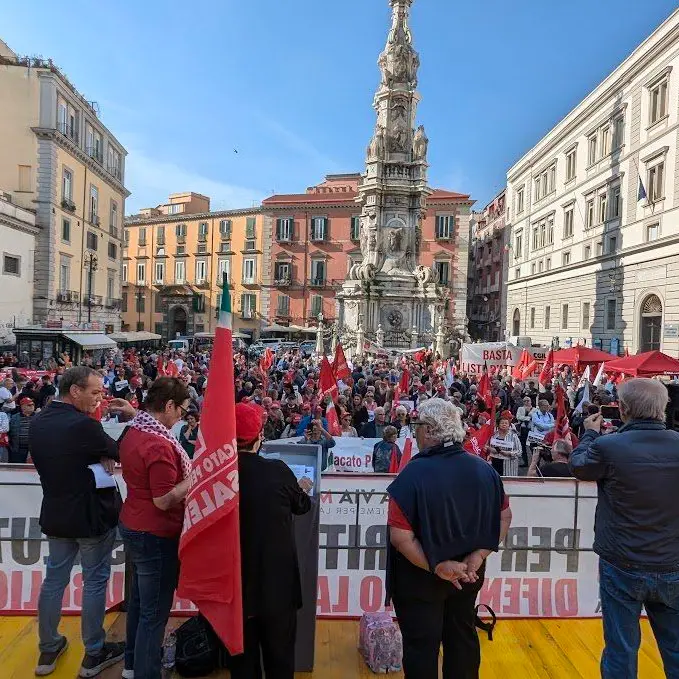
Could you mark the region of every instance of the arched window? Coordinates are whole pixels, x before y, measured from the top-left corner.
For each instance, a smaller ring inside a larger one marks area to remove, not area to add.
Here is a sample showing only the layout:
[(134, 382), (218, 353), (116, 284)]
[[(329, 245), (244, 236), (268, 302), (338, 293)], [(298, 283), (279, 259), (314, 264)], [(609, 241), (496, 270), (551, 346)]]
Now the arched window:
[(520, 336), (520, 329), (521, 321), (519, 309), (515, 309), (513, 316), (512, 328), (513, 330), (512, 332), (513, 336)]
[(651, 294), (644, 299), (641, 308), (641, 313), (640, 326), (641, 330), (640, 347), (641, 352), (660, 350), (662, 325), (662, 315), (663, 311), (661, 299), (656, 294)]

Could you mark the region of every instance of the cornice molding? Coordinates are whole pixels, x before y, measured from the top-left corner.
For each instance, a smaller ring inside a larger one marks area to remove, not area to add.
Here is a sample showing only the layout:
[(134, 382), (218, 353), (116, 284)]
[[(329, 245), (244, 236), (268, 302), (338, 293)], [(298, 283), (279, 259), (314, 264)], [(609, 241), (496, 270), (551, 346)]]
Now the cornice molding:
[(38, 235), (42, 229), (37, 225), (32, 225), (13, 218), (0, 212), (0, 225), (34, 236)]
[(145, 218), (135, 215), (125, 217), (124, 226), (142, 226), (160, 224), (170, 224), (185, 223), (203, 219), (211, 219), (223, 217), (238, 216), (246, 216), (262, 214), (263, 210), (260, 208), (247, 208), (222, 211), (214, 211), (199, 213), (193, 213), (189, 214), (185, 213), (174, 215), (163, 215)]

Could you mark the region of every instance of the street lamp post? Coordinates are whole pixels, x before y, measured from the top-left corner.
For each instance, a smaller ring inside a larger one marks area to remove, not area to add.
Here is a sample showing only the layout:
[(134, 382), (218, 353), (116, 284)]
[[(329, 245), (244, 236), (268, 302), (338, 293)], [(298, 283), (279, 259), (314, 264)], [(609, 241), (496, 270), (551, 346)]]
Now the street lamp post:
[(143, 296), (141, 287), (137, 286), (136, 293), (136, 303), (138, 315), (137, 330), (139, 330), (141, 323), (141, 301)]
[(93, 284), (93, 275), (96, 271), (98, 267), (98, 259), (95, 253), (91, 252), (87, 252), (84, 259), (84, 265), (88, 272), (88, 324), (91, 323), (92, 294)]

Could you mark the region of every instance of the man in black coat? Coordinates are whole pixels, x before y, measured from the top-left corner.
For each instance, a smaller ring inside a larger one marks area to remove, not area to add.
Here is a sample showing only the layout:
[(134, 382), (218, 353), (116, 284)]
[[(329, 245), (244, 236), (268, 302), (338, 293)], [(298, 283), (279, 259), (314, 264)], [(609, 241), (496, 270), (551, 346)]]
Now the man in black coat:
[(601, 663), (602, 679), (625, 679), (637, 676), (638, 652), (640, 644), (639, 621), (643, 607), (646, 611), (658, 645), (667, 677), (679, 677), (679, 506), (676, 496), (679, 485), (679, 433), (666, 429), (665, 420), (668, 392), (662, 382), (643, 378), (629, 380), (619, 387), (620, 416), (625, 424), (617, 433), (601, 436), (602, 416), (596, 412), (584, 421), (585, 432), (578, 446), (571, 455), (570, 466), (573, 475), (582, 480), (597, 481), (598, 493), (593, 550), (600, 556), (599, 578), (605, 645)]
[(312, 487), (312, 480), (304, 478), (298, 482), (291, 470), (283, 461), (258, 456), (262, 440), (261, 408), (247, 403), (237, 403), (236, 408), (237, 441), (239, 450), (240, 520), (244, 626), (244, 654), (232, 658), (231, 679), (259, 679), (262, 675), (260, 656), (267, 679), (293, 679), (297, 613), (302, 604), (301, 584), (293, 526), (293, 516), (304, 514), (311, 509), (311, 500), (307, 493)]
[[(38, 676), (50, 675), (56, 668), (58, 658), (67, 649), (67, 639), (58, 633), (63, 595), (76, 558), (80, 554), (84, 582), (81, 621), (82, 635), (86, 653), (80, 670), (80, 677), (94, 677), (124, 656), (124, 643), (108, 643), (103, 625), (108, 581), (119, 510), (115, 488), (96, 489), (94, 476), (88, 465), (103, 462), (112, 473), (114, 459), (118, 457), (116, 443), (104, 431), (100, 423), (90, 416), (100, 403), (103, 393), (103, 381), (99, 373), (90, 367), (80, 366), (66, 370), (61, 381), (59, 401), (54, 401), (33, 419), (29, 432), (31, 454), (41, 482), (43, 494), (40, 522), (43, 533), (48, 536), (49, 556), (38, 605), (40, 658), (34, 673)], [(135, 415), (132, 408), (126, 401), (114, 400), (110, 406), (129, 417)]]

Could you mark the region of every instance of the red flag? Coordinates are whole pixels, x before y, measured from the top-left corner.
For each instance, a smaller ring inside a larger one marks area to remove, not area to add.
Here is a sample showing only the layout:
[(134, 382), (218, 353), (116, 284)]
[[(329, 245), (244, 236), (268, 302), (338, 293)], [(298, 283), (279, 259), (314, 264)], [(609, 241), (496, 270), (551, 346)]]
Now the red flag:
[(192, 467), (191, 486), (187, 496), (183, 529), (179, 550), (181, 565), (178, 595), (195, 603), (233, 656), (244, 651), (239, 514), (239, 489), (238, 460), (235, 421), (235, 405), (230, 296), (227, 285), (223, 284), (222, 301), (211, 363), (210, 378), (206, 392)]
[(173, 360), (169, 360), (166, 369), (166, 375), (173, 377), (177, 376), (179, 372), (176, 364)]
[(493, 407), (493, 401), (491, 393), (491, 386), (489, 377), (485, 369), (479, 381), (478, 386), (477, 393), (478, 397), (482, 398), (488, 408)]
[(511, 374), (513, 378), (518, 380), (522, 378), (522, 370), (525, 364), (526, 360), (527, 351), (524, 349), (521, 354), (519, 361), (512, 369)]
[(398, 386), (398, 390), (399, 400), (401, 395), (406, 395), (409, 393), (410, 381), (410, 373), (408, 369), (403, 369)]
[(405, 441), (403, 451), (399, 468), (399, 473), (410, 460), (412, 456), (413, 441), (411, 437), (407, 437)]
[(329, 433), (334, 436), (341, 436), (341, 428), (334, 402), (337, 397), (339, 392), (332, 369), (325, 355), (321, 362), (319, 384), (321, 395), (323, 398), (330, 396), (331, 400), (326, 409), (326, 418), (328, 423)]
[(522, 370), (521, 379), (525, 379), (533, 375), (537, 367), (537, 362), (532, 354), (526, 349), (524, 349), (525, 355), (524, 364)]
[(399, 471), (399, 463), (398, 456), (396, 450), (396, 446), (394, 446), (391, 453), (390, 460), (390, 464), (389, 468), (388, 473), (393, 474), (397, 474)]
[(164, 359), (162, 355), (160, 355), (157, 360), (157, 375), (158, 377), (166, 375)]
[(554, 364), (554, 360), (553, 359), (554, 353), (553, 349), (550, 349), (547, 356), (545, 363), (539, 376), (538, 380), (541, 385), (545, 386), (551, 382)]
[(570, 433), (570, 426), (565, 407), (565, 392), (563, 388), (560, 384), (557, 384), (554, 392), (557, 405), (556, 423), (554, 440), (566, 438)]
[(348, 366), (342, 346), (339, 342), (336, 348), (335, 355), (332, 367), (335, 378), (336, 381), (343, 380), (351, 377), (351, 372)]

